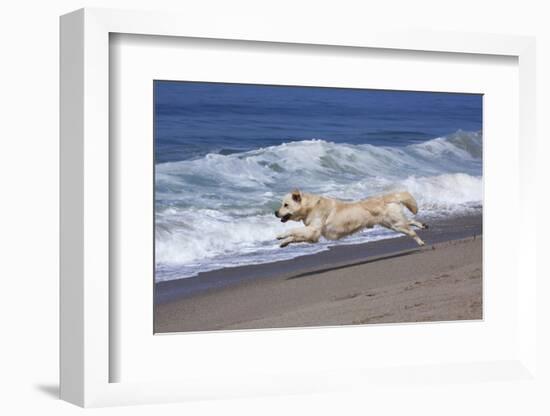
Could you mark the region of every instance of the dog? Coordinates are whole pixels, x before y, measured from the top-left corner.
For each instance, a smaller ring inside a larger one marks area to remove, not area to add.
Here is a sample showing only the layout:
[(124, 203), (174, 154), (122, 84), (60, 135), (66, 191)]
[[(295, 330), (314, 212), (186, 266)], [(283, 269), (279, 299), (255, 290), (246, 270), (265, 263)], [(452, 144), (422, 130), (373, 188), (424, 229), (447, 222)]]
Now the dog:
[(306, 242), (311, 243), (317, 243), (322, 236), (330, 240), (337, 240), (366, 228), (370, 228), (379, 225), (404, 234), (414, 239), (418, 245), (422, 246), (425, 244), (411, 227), (412, 226), (422, 229), (429, 228), (426, 224), (406, 218), (403, 207), (404, 206), (413, 214), (418, 213), (418, 206), (413, 196), (408, 192), (394, 192), (353, 202), (347, 202), (328, 197), (306, 193), (296, 189), (282, 197), (281, 207), (275, 211), (275, 216), (284, 223), (290, 220), (295, 221), (302, 221), (305, 227), (294, 228), (277, 236), (281, 247), (285, 247), (292, 243)]

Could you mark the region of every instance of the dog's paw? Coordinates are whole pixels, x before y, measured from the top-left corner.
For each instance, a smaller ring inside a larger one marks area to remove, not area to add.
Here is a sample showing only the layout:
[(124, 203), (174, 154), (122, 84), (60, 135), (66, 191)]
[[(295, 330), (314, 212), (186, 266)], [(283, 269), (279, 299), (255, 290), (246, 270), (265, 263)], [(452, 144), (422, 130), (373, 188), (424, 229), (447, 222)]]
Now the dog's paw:
[(288, 237), (286, 234), (280, 234), (276, 236), (277, 241), (278, 240), (282, 240)]

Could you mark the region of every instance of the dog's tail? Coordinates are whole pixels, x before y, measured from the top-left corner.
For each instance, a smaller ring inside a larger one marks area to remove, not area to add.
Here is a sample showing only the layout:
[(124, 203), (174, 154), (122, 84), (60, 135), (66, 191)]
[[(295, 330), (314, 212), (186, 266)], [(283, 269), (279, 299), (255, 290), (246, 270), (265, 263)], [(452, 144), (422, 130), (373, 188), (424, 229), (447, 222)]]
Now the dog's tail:
[(390, 194), (384, 195), (384, 203), (400, 203), (404, 205), (412, 214), (417, 214), (418, 208), (416, 201), (412, 195), (408, 192), (404, 191), (402, 192), (398, 192)]

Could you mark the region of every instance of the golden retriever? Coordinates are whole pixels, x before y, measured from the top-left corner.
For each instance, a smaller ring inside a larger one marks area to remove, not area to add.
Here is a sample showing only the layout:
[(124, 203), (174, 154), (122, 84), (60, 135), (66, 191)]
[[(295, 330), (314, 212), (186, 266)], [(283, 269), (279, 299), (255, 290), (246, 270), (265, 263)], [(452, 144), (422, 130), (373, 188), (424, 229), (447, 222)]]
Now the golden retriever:
[(370, 228), (379, 225), (404, 234), (414, 239), (421, 247), (424, 243), (410, 226), (414, 226), (424, 230), (428, 225), (406, 218), (402, 206), (406, 207), (411, 213), (416, 214), (418, 210), (416, 201), (409, 192), (396, 192), (369, 198), (354, 202), (347, 202), (327, 197), (302, 192), (296, 189), (284, 196), (281, 207), (275, 211), (275, 216), (285, 222), (289, 220), (302, 221), (305, 227), (295, 228), (278, 235), (277, 239), (282, 240), (279, 247), (285, 247), (292, 243), (305, 242), (316, 243), (321, 236), (331, 240), (339, 239), (366, 228)]

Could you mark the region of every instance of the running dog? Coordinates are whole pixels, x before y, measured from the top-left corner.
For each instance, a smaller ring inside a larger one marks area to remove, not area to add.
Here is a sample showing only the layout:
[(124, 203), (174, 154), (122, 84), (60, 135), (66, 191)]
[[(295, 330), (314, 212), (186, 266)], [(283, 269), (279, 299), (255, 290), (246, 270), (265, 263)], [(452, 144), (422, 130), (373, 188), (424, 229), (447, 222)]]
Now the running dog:
[(354, 202), (346, 202), (331, 198), (302, 192), (296, 189), (284, 196), (281, 207), (275, 211), (275, 217), (280, 218), (283, 223), (289, 220), (302, 221), (305, 227), (295, 228), (277, 236), (277, 240), (282, 240), (279, 247), (285, 247), (292, 243), (305, 242), (316, 243), (321, 236), (331, 240), (337, 240), (363, 229), (379, 225), (404, 234), (414, 239), (418, 245), (422, 246), (425, 244), (410, 226), (426, 229), (427, 225), (414, 220), (410, 220), (405, 216), (402, 206), (406, 207), (411, 213), (416, 214), (418, 209), (415, 199), (409, 192), (398, 192), (377, 196)]

